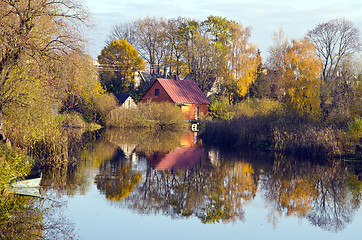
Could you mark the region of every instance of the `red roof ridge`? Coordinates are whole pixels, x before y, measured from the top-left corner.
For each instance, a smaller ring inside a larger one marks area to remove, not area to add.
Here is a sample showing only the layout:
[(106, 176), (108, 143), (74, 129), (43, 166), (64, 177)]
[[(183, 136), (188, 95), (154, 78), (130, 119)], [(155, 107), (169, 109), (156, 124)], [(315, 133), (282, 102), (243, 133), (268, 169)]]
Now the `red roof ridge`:
[(157, 80), (161, 85), (174, 102), (180, 103), (199, 104), (210, 104), (209, 100), (206, 97), (199, 87), (197, 85), (195, 81), (191, 80), (178, 80), (161, 78), (157, 78)]

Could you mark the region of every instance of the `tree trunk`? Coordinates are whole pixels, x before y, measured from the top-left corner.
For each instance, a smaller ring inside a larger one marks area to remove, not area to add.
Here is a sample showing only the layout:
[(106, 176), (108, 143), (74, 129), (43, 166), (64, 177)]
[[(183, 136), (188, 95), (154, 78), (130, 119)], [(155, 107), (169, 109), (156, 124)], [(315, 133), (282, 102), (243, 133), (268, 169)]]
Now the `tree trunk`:
[(4, 130), (3, 117), (3, 113), (1, 109), (0, 110), (0, 143), (6, 144), (9, 148), (11, 145), (11, 143), (9, 139), (7, 138), (6, 137)]

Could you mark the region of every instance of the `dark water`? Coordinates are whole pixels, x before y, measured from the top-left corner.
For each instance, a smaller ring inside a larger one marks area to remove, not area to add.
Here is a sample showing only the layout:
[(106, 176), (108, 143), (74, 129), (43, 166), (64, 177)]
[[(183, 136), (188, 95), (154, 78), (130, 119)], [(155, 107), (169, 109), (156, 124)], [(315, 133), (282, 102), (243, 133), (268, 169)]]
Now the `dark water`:
[(45, 198), (61, 202), (63, 206), (57, 210), (69, 227), (66, 236), (83, 239), (362, 239), (362, 212), (361, 208), (362, 180), (361, 165), (354, 165), (340, 161), (314, 161), (294, 159), (286, 156), (232, 149), (217, 150), (203, 145), (194, 133), (177, 133), (167, 132), (159, 133), (132, 130), (128, 131), (110, 130), (84, 138), (81, 146), (70, 147), (69, 154), (79, 162), (73, 166), (63, 169), (45, 171), (42, 185)]

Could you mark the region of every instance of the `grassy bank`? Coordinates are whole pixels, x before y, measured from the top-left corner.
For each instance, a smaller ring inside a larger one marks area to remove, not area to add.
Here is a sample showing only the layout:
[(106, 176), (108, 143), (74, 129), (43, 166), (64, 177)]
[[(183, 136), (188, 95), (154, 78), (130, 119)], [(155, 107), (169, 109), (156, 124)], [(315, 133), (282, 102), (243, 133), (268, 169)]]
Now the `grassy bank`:
[(297, 156), (307, 157), (322, 158), (339, 157), (343, 155), (353, 155), (357, 144), (361, 135), (361, 122), (360, 118), (353, 119), (349, 124), (349, 128), (338, 128), (332, 125), (327, 125), (314, 119), (293, 114), (284, 110), (282, 105), (267, 99), (266, 101), (251, 101), (249, 102), (245, 101), (233, 107), (228, 105), (229, 110), (216, 116), (228, 116), (224, 119), (215, 117), (213, 120), (206, 121), (201, 136), (204, 142), (213, 145), (230, 145), (238, 147), (244, 147), (276, 151)]

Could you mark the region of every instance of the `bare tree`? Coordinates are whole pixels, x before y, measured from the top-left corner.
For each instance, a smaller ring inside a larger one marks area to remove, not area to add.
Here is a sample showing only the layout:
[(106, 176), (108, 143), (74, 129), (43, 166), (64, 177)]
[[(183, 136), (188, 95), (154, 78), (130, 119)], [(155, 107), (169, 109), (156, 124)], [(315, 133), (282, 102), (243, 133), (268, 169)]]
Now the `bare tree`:
[(127, 40), (127, 42), (134, 46), (136, 46), (138, 41), (137, 30), (136, 22), (129, 22), (125, 23), (122, 23), (114, 26), (112, 31), (111, 32), (108, 36), (108, 38), (106, 41), (106, 45), (108, 45), (114, 40), (118, 40), (123, 39)]
[(270, 86), (272, 98), (273, 97), (277, 99), (282, 99), (285, 94), (285, 89), (283, 80), (283, 76), (286, 70), (285, 56), (287, 51), (288, 45), (288, 41), (281, 27), (278, 31), (274, 33), (273, 40), (274, 45), (270, 47), (266, 65), (267, 65), (268, 69), (268, 77), (271, 83)]
[(361, 47), (360, 34), (358, 28), (354, 27), (352, 22), (348, 20), (344, 19), (334, 19), (329, 22), (318, 24), (314, 29), (310, 30), (307, 34), (308, 39), (314, 43), (317, 47), (319, 56), (322, 60), (323, 64), (323, 70), (322, 77), (324, 81), (328, 81), (336, 77), (338, 72), (338, 68), (342, 62), (344, 58), (348, 56), (361, 51)]
[(186, 52), (186, 39), (184, 35), (183, 36), (182, 26), (186, 23), (187, 19), (180, 17), (176, 19), (168, 19), (166, 27), (165, 36), (167, 43), (167, 51), (165, 61), (165, 69), (169, 68), (169, 74), (173, 74), (178, 75), (182, 73), (182, 67), (186, 65), (186, 63), (182, 61), (182, 59)]
[[(0, 80), (0, 140), (6, 140), (3, 130), (3, 108), (11, 99), (8, 94), (14, 92), (12, 88), (11, 92), (6, 86), (8, 82), (10, 73), (23, 61), (34, 61), (34, 63), (45, 63), (48, 58), (57, 59), (71, 51), (77, 51), (81, 49), (81, 38), (79, 32), (84, 25), (87, 14), (85, 10), (76, 1), (70, 0), (0, 0)], [(21, 80), (16, 82), (21, 85)]]

